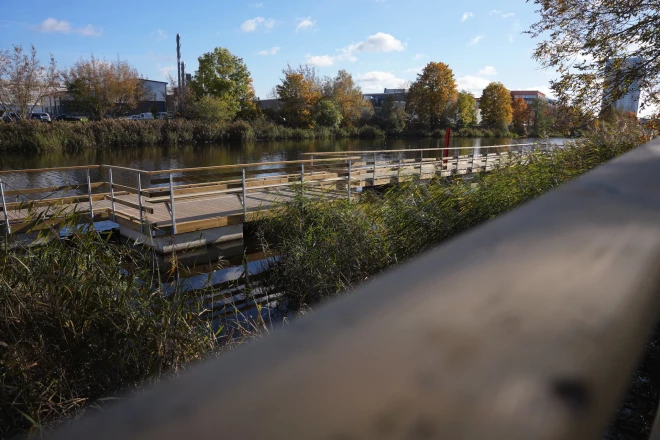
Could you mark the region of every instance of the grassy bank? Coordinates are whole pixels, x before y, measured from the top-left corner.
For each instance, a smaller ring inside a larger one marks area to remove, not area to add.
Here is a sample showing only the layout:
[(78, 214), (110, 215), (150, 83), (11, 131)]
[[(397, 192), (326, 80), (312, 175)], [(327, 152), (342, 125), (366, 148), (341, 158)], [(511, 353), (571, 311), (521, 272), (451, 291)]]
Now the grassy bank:
[(73, 152), (85, 149), (113, 147), (194, 144), (213, 142), (235, 141), (324, 139), (353, 137), (370, 138), (382, 137), (385, 133), (377, 127), (367, 126), (356, 128), (343, 128), (335, 130), (322, 127), (311, 129), (295, 129), (275, 124), (265, 120), (247, 121), (238, 121), (226, 124), (218, 124), (178, 119), (177, 120), (153, 121), (112, 120), (80, 123), (55, 122), (48, 124), (32, 121), (24, 121), (20, 123), (0, 123), (0, 151), (18, 151), (27, 152), (60, 151)]
[[(8, 438), (28, 432), (35, 434), (91, 405), (102, 406), (104, 402), (146, 381), (154, 381), (169, 373), (173, 373), (216, 350), (215, 337), (207, 323), (198, 321), (181, 298), (163, 299), (157, 284), (149, 286), (152, 275), (149, 261), (127, 248), (109, 245), (93, 234), (87, 234), (68, 242), (55, 241), (45, 246), (33, 249), (21, 248), (9, 249), (0, 240), (0, 438)], [(137, 281), (147, 280), (146, 284)]]
[[(209, 325), (198, 319), (187, 300), (176, 295), (163, 299), (150, 260), (126, 248), (113, 246), (92, 235), (85, 235), (70, 242), (53, 242), (41, 248), (8, 248), (0, 241), (0, 439), (48, 427), (87, 408), (104, 405), (105, 400), (129, 391), (141, 383), (155, 381), (221, 349)], [(367, 194), (356, 203), (298, 200), (281, 206), (280, 215), (261, 220), (261, 233), (265, 245), (276, 247), (282, 259), (265, 277), (266, 286), (284, 293), (289, 307), (295, 311), (312, 307), (326, 299), (351, 290), (369, 278), (445, 240), (540, 195), (634, 147), (648, 138), (638, 126), (623, 123), (605, 128), (570, 148), (532, 157), (531, 164), (508, 167), (476, 177), (477, 186), (458, 181), (437, 180), (427, 185), (414, 181), (382, 193)], [(142, 121), (116, 121), (129, 127)]]
[(303, 308), (352, 288), (368, 278), (476, 225), (493, 218), (568, 181), (585, 172), (633, 148), (649, 138), (637, 124), (621, 122), (573, 143), (571, 148), (555, 150), (548, 154), (535, 154), (529, 157), (530, 163), (523, 165), (517, 164), (477, 176), (471, 181), (439, 179), (427, 184), (412, 182), (396, 186), (384, 193), (367, 193), (356, 203), (349, 204), (344, 201), (329, 202), (325, 199), (309, 201), (300, 198), (282, 206), (278, 215), (264, 219), (261, 232), (266, 246), (277, 248), (283, 257), (271, 274), (270, 281), (275, 289), (285, 293), (294, 309)]
[[(133, 147), (166, 145), (215, 143), (233, 141), (284, 140), (359, 138), (371, 139), (389, 136), (393, 137), (444, 138), (445, 130), (408, 129), (402, 132), (388, 134), (376, 126), (353, 127), (334, 129), (319, 127), (311, 129), (298, 129), (276, 124), (265, 119), (259, 119), (252, 121), (237, 121), (225, 124), (218, 124), (180, 119), (160, 121), (107, 120), (81, 123), (59, 122), (48, 124), (32, 121), (24, 121), (20, 123), (0, 123), (0, 151), (23, 152), (32, 153), (50, 151), (77, 152), (86, 149), (97, 149), (111, 147)], [(514, 138), (518, 136), (508, 131), (474, 128), (463, 128), (452, 132), (453, 137)]]

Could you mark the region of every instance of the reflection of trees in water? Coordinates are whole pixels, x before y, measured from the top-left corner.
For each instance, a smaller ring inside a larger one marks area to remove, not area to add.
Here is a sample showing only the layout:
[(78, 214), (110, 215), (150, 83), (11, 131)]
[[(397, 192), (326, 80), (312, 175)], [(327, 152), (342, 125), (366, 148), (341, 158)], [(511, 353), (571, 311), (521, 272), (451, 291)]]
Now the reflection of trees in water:
[[(107, 164), (147, 170), (211, 166), (270, 161), (296, 160), (303, 158), (302, 153), (354, 150), (441, 148), (445, 140), (434, 138), (382, 138), (380, 139), (338, 139), (267, 141), (244, 143), (232, 143), (197, 145), (160, 146), (129, 148), (88, 149), (78, 153), (48, 152), (37, 154), (3, 153), (0, 163), (0, 169), (22, 169), (59, 167), (94, 164)], [(2, 177), (10, 184), (22, 188), (74, 184), (84, 184), (87, 178), (83, 169), (74, 171), (11, 175)], [(468, 154), (473, 146), (490, 146), (529, 142), (525, 139), (464, 138), (453, 137), (451, 141), (451, 147), (466, 148), (459, 154)], [(114, 174), (115, 183), (136, 186), (134, 174), (117, 170)], [(108, 180), (107, 170), (91, 170), (91, 181)]]

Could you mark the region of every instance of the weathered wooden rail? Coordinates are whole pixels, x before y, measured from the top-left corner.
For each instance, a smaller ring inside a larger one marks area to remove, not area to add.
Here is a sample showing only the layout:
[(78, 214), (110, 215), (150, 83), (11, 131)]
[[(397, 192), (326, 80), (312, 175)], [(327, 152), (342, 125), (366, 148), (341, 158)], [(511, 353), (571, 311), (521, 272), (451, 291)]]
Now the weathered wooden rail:
[[(352, 199), (361, 188), (377, 186), (407, 179), (457, 175), (490, 170), (509, 161), (513, 155), (523, 154), (533, 144), (520, 144), (490, 147), (360, 151), (314, 153), (304, 160), (269, 162), (150, 171), (107, 165), (0, 171), (0, 222), (6, 233), (24, 233), (55, 227), (73, 212), (83, 213), (95, 220), (111, 219), (119, 224), (123, 236), (142, 242), (164, 253), (210, 244), (228, 242), (242, 238), (242, 225), (278, 203), (293, 198), (301, 189), (305, 195)], [(68, 174), (72, 180), (67, 182), (60, 176)]]
[(618, 405), (622, 393), (660, 311), (660, 160), (660, 141), (653, 141), (531, 202), (469, 232), (372, 281), (353, 293), (337, 299), (263, 339), (192, 369), (180, 377), (121, 403), (104, 413), (89, 417), (55, 435), (54, 439), (153, 439), (210, 438), (289, 439), (293, 438), (364, 439), (402, 438), (583, 440), (600, 438)]

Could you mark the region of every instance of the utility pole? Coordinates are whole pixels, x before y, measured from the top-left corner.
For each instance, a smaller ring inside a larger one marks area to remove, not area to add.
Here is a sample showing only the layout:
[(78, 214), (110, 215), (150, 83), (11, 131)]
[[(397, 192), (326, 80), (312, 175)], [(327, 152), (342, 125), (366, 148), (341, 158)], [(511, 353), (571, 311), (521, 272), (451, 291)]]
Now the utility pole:
[(181, 51), (180, 38), (180, 34), (177, 34), (176, 38), (177, 50), (177, 73), (178, 77), (177, 82), (178, 91), (177, 95), (178, 101), (178, 110), (181, 110), (182, 107), (181, 102), (182, 93), (181, 74)]

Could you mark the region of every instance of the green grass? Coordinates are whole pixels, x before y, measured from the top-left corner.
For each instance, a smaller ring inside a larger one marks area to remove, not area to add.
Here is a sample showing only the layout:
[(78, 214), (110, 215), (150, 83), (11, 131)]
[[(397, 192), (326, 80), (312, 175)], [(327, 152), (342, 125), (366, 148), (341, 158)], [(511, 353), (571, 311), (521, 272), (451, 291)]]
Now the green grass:
[(283, 257), (267, 277), (271, 288), (286, 295), (289, 306), (296, 310), (305, 308), (351, 289), (387, 268), (409, 259), (443, 241), (512, 209), (635, 147), (649, 138), (637, 124), (623, 121), (618, 125), (608, 127), (568, 146), (548, 153), (535, 153), (525, 158), (526, 164), (518, 163), (476, 176), (471, 182), (458, 179), (436, 179), (428, 184), (415, 181), (398, 185), (383, 193), (367, 193), (356, 203), (323, 199), (310, 200), (300, 197), (280, 207), (277, 215), (263, 218), (260, 232), (265, 248), (276, 248)]
[(148, 259), (126, 247), (107, 244), (95, 233), (79, 235), (70, 241), (53, 241), (39, 248), (9, 247), (6, 242), (0, 242), (0, 438), (7, 438), (28, 432), (36, 434), (90, 406), (102, 406), (106, 399), (120, 395), (147, 381), (156, 381), (164, 375), (178, 372), (185, 366), (206, 356), (217, 348), (215, 337), (208, 323), (199, 321), (187, 301), (178, 295), (165, 299), (162, 295)]
[(79, 123), (55, 122), (48, 124), (35, 121), (23, 121), (19, 123), (0, 123), (0, 151), (36, 152), (53, 151), (75, 152), (85, 149), (99, 149), (111, 147), (133, 147), (163, 145), (194, 144), (233, 141), (322, 139), (356, 137), (369, 138), (383, 137), (384, 133), (379, 128), (370, 126), (356, 128), (333, 130), (322, 127), (311, 129), (298, 129), (281, 126), (263, 119), (252, 121), (238, 121), (222, 124), (177, 119), (173, 120), (134, 121), (130, 120), (109, 120)]

